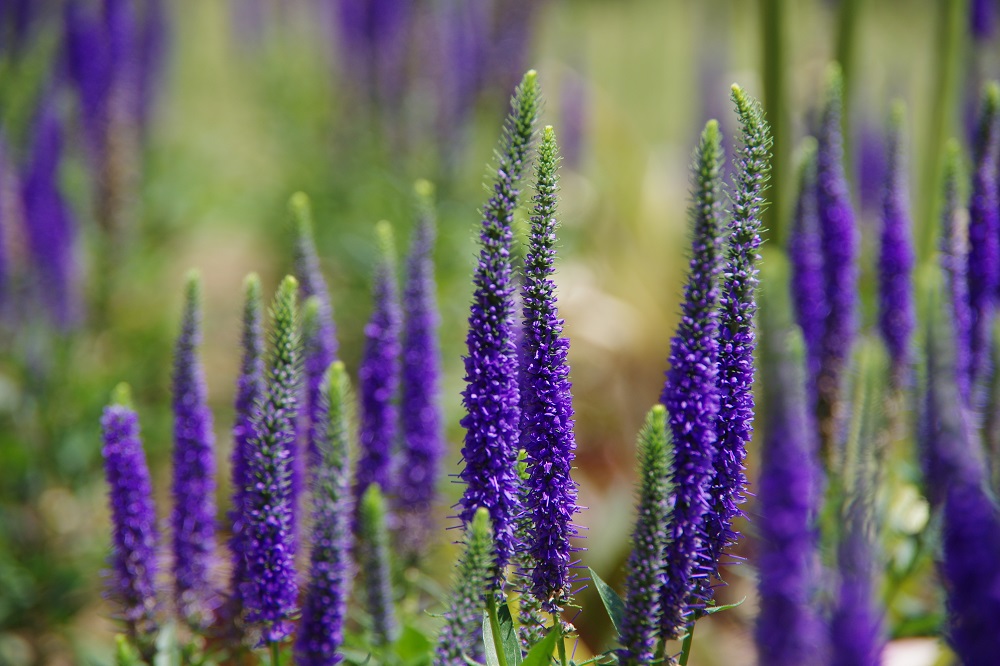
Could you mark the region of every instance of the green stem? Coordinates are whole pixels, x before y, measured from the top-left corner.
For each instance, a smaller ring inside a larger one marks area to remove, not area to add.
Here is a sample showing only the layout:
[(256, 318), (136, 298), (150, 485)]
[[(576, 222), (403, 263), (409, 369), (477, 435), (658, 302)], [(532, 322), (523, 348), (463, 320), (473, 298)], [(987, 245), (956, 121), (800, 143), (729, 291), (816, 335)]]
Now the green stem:
[(772, 147), (771, 164), (770, 197), (773, 204), (764, 211), (765, 225), (770, 230), (771, 242), (782, 246), (788, 212), (786, 208), (786, 188), (791, 190), (793, 186), (786, 179), (784, 171), (790, 152), (792, 139), (787, 120), (785, 73), (784, 61), (786, 44), (784, 0), (761, 0), (761, 39), (762, 43), (764, 100), (774, 142)]
[(844, 155), (844, 164), (850, 164), (851, 136), (849, 132), (850, 102), (852, 95), (853, 88), (856, 35), (861, 4), (860, 0), (842, 0), (840, 4), (836, 50), (836, 59), (841, 68), (842, 78), (843, 111), (842, 116), (842, 136)]
[(682, 643), (681, 653), (679, 659), (678, 666), (687, 666), (688, 660), (689, 659), (692, 646), (693, 638), (696, 622), (692, 621), (690, 628)]
[(654, 658), (654, 663), (663, 663), (665, 658), (666, 648), (666, 640), (665, 639), (658, 641), (658, 646)]
[(499, 666), (508, 666), (507, 660), (502, 641), (496, 603), (496, 595), (492, 591), (486, 595), (487, 597), (487, 603), (489, 619), (494, 646)]
[(553, 629), (557, 634), (557, 648), (561, 666), (568, 666), (567, 656), (565, 646), (564, 636), (562, 632), (562, 625), (558, 611), (552, 613), (553, 623)]
[(275, 641), (271, 641), (269, 645), (270, 645), (271, 660), (271, 666), (280, 666), (281, 662), (280, 648), (279, 643)]

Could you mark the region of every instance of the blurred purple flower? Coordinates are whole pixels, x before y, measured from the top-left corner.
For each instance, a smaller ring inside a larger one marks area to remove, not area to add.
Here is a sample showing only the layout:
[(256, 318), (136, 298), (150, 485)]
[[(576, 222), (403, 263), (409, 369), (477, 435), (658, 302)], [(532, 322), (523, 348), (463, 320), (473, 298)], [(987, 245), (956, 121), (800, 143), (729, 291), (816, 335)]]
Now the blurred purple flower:
[(996, 0), (971, 0), (969, 7), (969, 27), (972, 35), (978, 42), (985, 42), (989, 40), (993, 37), (995, 30), (996, 8)]
[(857, 191), (860, 208), (864, 211), (876, 211), (883, 202), (884, 186), (890, 166), (887, 156), (888, 149), (880, 129), (875, 123), (861, 123), (852, 144), (854, 151), (854, 173), (857, 185)]
[(967, 221), (959, 199), (961, 172), (961, 155), (957, 144), (950, 143), (946, 154), (944, 179), (939, 255), (951, 307), (949, 320), (953, 322), (952, 339), (954, 344), (953, 371), (957, 379), (959, 392), (965, 404), (969, 403), (971, 391), (971, 339), (972, 315), (969, 305), (969, 287), (967, 271), (969, 254)]

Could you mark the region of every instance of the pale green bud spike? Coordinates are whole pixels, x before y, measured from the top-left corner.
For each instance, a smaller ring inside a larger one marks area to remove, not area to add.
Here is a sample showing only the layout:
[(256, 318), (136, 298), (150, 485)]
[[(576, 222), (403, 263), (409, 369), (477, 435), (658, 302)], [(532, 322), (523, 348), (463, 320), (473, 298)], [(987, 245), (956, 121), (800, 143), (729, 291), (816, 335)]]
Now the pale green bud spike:
[(378, 484), (373, 483), (368, 486), (361, 500), (358, 519), (361, 554), (361, 564), (364, 572), (366, 605), (371, 619), (373, 638), (376, 645), (385, 646), (394, 641), (397, 631), (391, 584), (391, 571), (389, 549), (389, 541), (385, 518), (386, 511), (384, 498)]
[(394, 234), (392, 226), (388, 221), (382, 220), (377, 223), (375, 230), (380, 259), (390, 266), (394, 264), (396, 255), (395, 246)]
[(311, 203), (309, 198), (304, 192), (297, 192), (289, 199), (289, 210), (296, 228), (297, 233), (301, 236), (311, 236), (313, 224), (312, 220)]
[(123, 381), (115, 386), (111, 394), (111, 405), (119, 405), (130, 409), (134, 409), (134, 404), (131, 386)]

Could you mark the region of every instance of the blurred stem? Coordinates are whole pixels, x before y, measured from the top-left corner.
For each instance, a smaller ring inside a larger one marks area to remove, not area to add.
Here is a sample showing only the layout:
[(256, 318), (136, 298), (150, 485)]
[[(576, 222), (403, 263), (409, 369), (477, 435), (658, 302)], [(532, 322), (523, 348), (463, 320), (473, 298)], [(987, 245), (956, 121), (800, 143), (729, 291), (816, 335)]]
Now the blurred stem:
[(853, 87), (856, 36), (861, 4), (860, 0), (841, 0), (837, 29), (836, 60), (841, 67), (842, 77), (843, 112), (841, 117), (844, 157), (844, 165), (851, 165), (851, 135), (848, 131)]
[(770, 229), (771, 240), (779, 245), (783, 243), (783, 230), (786, 225), (787, 216), (785, 191), (787, 186), (794, 187), (787, 180), (784, 171), (791, 143), (786, 102), (785, 67), (785, 0), (761, 0), (761, 37), (763, 56), (763, 79), (765, 107), (773, 138), (771, 162), (771, 207), (764, 212), (765, 227)]
[(966, 0), (942, 0), (939, 4), (937, 55), (934, 59), (936, 66), (934, 84), (930, 90), (930, 113), (926, 135), (928, 141), (921, 183), (921, 199), (920, 214), (923, 227), (922, 241), (919, 250), (919, 257), (924, 260), (928, 259), (934, 250), (938, 227), (936, 219), (941, 197), (940, 176), (942, 170), (945, 144), (953, 124), (953, 119), (960, 89), (958, 84), (966, 11)]
[(560, 616), (558, 612), (552, 612), (553, 624), (553, 631), (557, 632), (557, 649), (561, 666), (568, 666), (567, 656), (565, 647), (565, 643)]
[(502, 641), (496, 603), (496, 594), (492, 592), (487, 594), (487, 606), (489, 619), (494, 646), (498, 661), (499, 666), (508, 666), (505, 652)]
[(695, 629), (696, 623), (697, 622), (693, 621), (688, 632), (684, 638), (682, 644), (681, 652), (679, 657), (678, 666), (687, 666), (693, 642), (693, 637)]
[(271, 641), (269, 645), (270, 645), (271, 660), (271, 666), (280, 666), (281, 661), (280, 647), (278, 641)]

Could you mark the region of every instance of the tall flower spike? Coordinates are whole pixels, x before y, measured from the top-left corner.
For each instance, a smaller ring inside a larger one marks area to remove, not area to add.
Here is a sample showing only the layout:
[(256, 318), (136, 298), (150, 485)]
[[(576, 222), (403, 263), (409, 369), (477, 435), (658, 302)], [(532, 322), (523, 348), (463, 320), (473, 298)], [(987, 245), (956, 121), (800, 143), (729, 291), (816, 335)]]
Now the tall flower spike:
[(295, 567), (296, 547), (293, 530), (293, 497), (291, 483), (291, 453), (296, 431), (295, 425), (300, 387), (300, 357), (296, 297), (298, 282), (288, 275), (281, 283), (271, 308), (272, 328), (266, 392), (253, 415), (246, 469), (246, 484), (242, 504), (247, 579), (241, 590), (246, 610), (246, 622), (261, 626), (263, 642), (272, 643), (283, 640), (291, 632), (291, 618), (295, 614), (298, 595)]
[(174, 598), (180, 618), (194, 628), (204, 628), (210, 623), (215, 597), (210, 579), (215, 547), (215, 478), (214, 439), (212, 415), (207, 403), (207, 392), (202, 364), (200, 359), (202, 291), (201, 280), (197, 273), (193, 272), (187, 278), (181, 331), (176, 343), (173, 378), (174, 441), (172, 495), (174, 504), (171, 520), (173, 543)]
[(848, 358), (856, 331), (857, 268), (858, 236), (843, 164), (842, 116), (843, 112), (843, 85), (840, 67), (833, 64), (828, 74), (817, 147), (817, 201), (822, 253), (826, 312), (821, 347), (820, 369), (817, 379), (817, 411), (821, 440), (821, 449), (828, 458), (833, 447), (839, 415), (843, 368)]
[(558, 614), (569, 600), (572, 590), (570, 539), (578, 535), (572, 519), (580, 509), (577, 503), (577, 487), (571, 476), (576, 447), (568, 360), (569, 340), (562, 335), (563, 320), (559, 319), (553, 280), (557, 221), (556, 216), (559, 156), (553, 127), (546, 126), (538, 151), (536, 173), (537, 179), (522, 293), (524, 332), (520, 386), (521, 413), (520, 442), (527, 455), (528, 475), (524, 496), (533, 527), (526, 547), (531, 559), (531, 591), (547, 612)]
[(822, 498), (821, 477), (806, 381), (805, 348), (802, 336), (792, 325), (784, 288), (788, 280), (787, 269), (774, 255), (766, 263), (769, 269), (764, 281), (770, 285), (761, 309), (763, 375), (769, 380), (761, 383), (767, 417), (763, 434), (757, 498), (759, 539), (758, 560), (760, 607), (756, 624), (755, 637), (759, 657), (774, 666), (795, 666), (812, 661), (823, 662), (825, 631), (817, 603), (821, 585), (817, 518)]
[(692, 247), (688, 280), (679, 325), (671, 343), (670, 366), (661, 399), (668, 412), (674, 445), (671, 479), (675, 498), (666, 555), (666, 576), (660, 595), (661, 627), (664, 638), (675, 638), (684, 630), (690, 597), (699, 580), (707, 580), (713, 566), (702, 556), (706, 537), (704, 519), (710, 505), (709, 493), (717, 441), (715, 423), (719, 408), (718, 377), (718, 275), (722, 267), (722, 193), (721, 170), (724, 157), (718, 123), (712, 119), (705, 126), (694, 158), (693, 195), (689, 213), (692, 237)]
[(105, 408), (101, 421), (103, 433), (103, 454), (113, 528), (112, 537), (112, 566), (108, 592), (110, 597), (119, 605), (130, 639), (140, 647), (148, 658), (155, 649), (155, 635), (158, 625), (156, 617), (157, 532), (150, 477), (140, 438), (138, 416), (132, 407), (128, 387), (122, 383), (115, 391), (111, 405)]
[(987, 384), (987, 396), (984, 411), (984, 419), (982, 429), (986, 454), (989, 464), (990, 484), (995, 494), (1000, 494), (1000, 313), (994, 313), (991, 335), (989, 377)]
[(349, 379), (342, 362), (336, 362), (329, 368), (322, 391), (321, 416), (325, 425), (322, 439), (317, 441), (318, 463), (311, 481), (313, 508), (313, 521), (310, 574), (303, 602), (302, 618), (295, 645), (296, 663), (306, 666), (330, 666), (342, 660), (338, 653), (344, 638), (344, 625), (351, 584), (352, 508), (351, 504), (349, 454), (353, 447), (352, 396)]
[(1000, 510), (991, 496), (982, 486), (959, 482), (949, 490), (943, 514), (943, 563), (941, 567), (947, 594), (948, 620), (946, 637), (962, 664), (989, 664), (994, 662), (1000, 649), (1000, 596), (997, 592), (1000, 587), (1000, 565), (996, 556), (1000, 549)]
[(956, 142), (952, 141), (947, 145), (944, 168), (944, 194), (942, 208), (940, 247), (940, 264), (945, 274), (946, 286), (951, 303), (951, 319), (954, 323), (953, 335), (954, 347), (954, 370), (960, 394), (965, 404), (969, 403), (971, 391), (971, 366), (972, 362), (971, 343), (972, 314), (969, 305), (969, 287), (967, 271), (969, 250), (967, 220), (960, 203), (962, 175), (960, 150)]
[(625, 590), (625, 612), (621, 625), (619, 661), (623, 666), (644, 666), (653, 662), (659, 629), (660, 599), (657, 591), (663, 584), (665, 577), (664, 552), (669, 539), (668, 530), (670, 508), (671, 484), (669, 480), (672, 459), (672, 438), (667, 426), (667, 413), (663, 405), (656, 405), (648, 413), (637, 443), (640, 479), (636, 522), (632, 537), (633, 548), (627, 563)]
[(396, 402), (400, 370), (400, 338), (401, 316), (396, 283), (395, 252), (391, 225), (383, 220), (376, 225), (379, 253), (379, 258), (375, 271), (373, 289), (374, 309), (365, 330), (365, 346), (359, 370), (359, 382), (361, 405), (360, 434), (360, 455), (355, 474), (355, 497), (358, 501), (370, 484), (378, 484), (384, 494), (390, 491), (391, 462), (398, 434), (398, 414)]
[(893, 106), (890, 120), (887, 146), (888, 166), (883, 194), (879, 260), (878, 264), (879, 282), (879, 330), (889, 352), (892, 382), (896, 388), (903, 388), (907, 382), (911, 357), (911, 338), (915, 323), (912, 276), (915, 260), (911, 230), (912, 224), (909, 209), (906, 164), (904, 154), (904, 123), (905, 109), (901, 102)]
[(262, 401), (265, 392), (264, 367), (264, 345), (262, 325), (262, 293), (260, 279), (256, 274), (249, 274), (243, 283), (245, 296), (242, 326), (242, 358), (240, 372), (237, 382), (234, 410), (232, 465), (233, 509), (230, 515), (233, 527), (229, 544), (232, 557), (232, 565), (230, 591), (230, 617), (238, 623), (243, 606), (241, 590), (243, 585), (248, 582), (243, 505), (248, 486), (252, 485), (247, 471), (249, 458), (252, 454), (253, 424), (258, 404)]
[(1000, 149), (1000, 85), (993, 81), (984, 89), (980, 114), (973, 150), (973, 170), (969, 203), (967, 280), (970, 312), (970, 382), (974, 384), (981, 376), (986, 367), (992, 318), (1000, 286), (1000, 197), (998, 193), (998, 153)]
[(303, 336), (303, 371), (306, 387), (305, 424), (308, 430), (308, 455), (310, 466), (316, 456), (316, 442), (323, 437), (326, 424), (319, 419), (319, 414), (322, 409), (322, 390), (325, 374), (330, 365), (337, 357), (338, 345), (331, 301), (326, 282), (321, 271), (313, 235), (313, 223), (309, 197), (300, 191), (291, 197), (289, 207), (296, 234), (294, 257), (295, 275), (299, 282), (302, 301), (314, 296), (318, 302), (316, 325), (311, 334)]
[(465, 656), (482, 661), (481, 633), (482, 619), (486, 604), (485, 596), (491, 593), (495, 575), (493, 536), (488, 511), (481, 507), (476, 513), (465, 535), (464, 550), (455, 568), (452, 583), (453, 591), (449, 609), (445, 614), (445, 622), (439, 635), (434, 658), (434, 666), (467, 666)]
[(767, 203), (763, 195), (770, 172), (769, 152), (773, 140), (760, 103), (734, 84), (732, 96), (742, 128), (741, 147), (736, 159), (734, 190), (722, 292), (720, 298), (719, 392), (721, 400), (717, 421), (718, 449), (714, 462), (715, 473), (711, 494), (716, 503), (706, 516), (707, 548), (711, 565), (717, 569), (724, 551), (736, 543), (738, 535), (733, 529), (733, 521), (744, 514), (739, 507), (744, 501), (747, 482), (744, 464), (747, 446), (752, 438), (755, 403), (753, 393), (756, 339), (755, 321), (761, 222), (761, 213)]
[(364, 598), (371, 622), (374, 644), (378, 646), (385, 646), (391, 643), (395, 638), (397, 631), (391, 583), (391, 572), (388, 535), (386, 525), (386, 513), (385, 500), (377, 483), (371, 483), (361, 497), (358, 512), (359, 561), (364, 573)]
[(414, 187), (418, 201), (418, 219), (406, 265), (406, 279), (403, 296), (403, 318), (401, 397), (402, 450), (396, 475), (397, 483), (396, 491), (400, 524), (399, 537), (405, 558), (412, 562), (426, 550), (428, 539), (433, 530), (433, 507), (437, 494), (436, 488), (445, 447), (441, 423), (439, 387), (441, 367), (438, 333), (439, 320), (436, 300), (433, 252), (436, 230), (433, 202), (433, 186), (427, 181), (420, 180)]
[(820, 367), (821, 347), (826, 312), (823, 271), (823, 259), (817, 209), (816, 162), (816, 141), (810, 137), (805, 141), (801, 151), (797, 197), (791, 233), (788, 242), (788, 251), (793, 273), (790, 286), (797, 323), (802, 330), (806, 351), (809, 404), (814, 406), (816, 398), (816, 382)]
[(461, 423), (466, 431), (462, 455), (465, 463), (460, 476), (466, 487), (458, 506), (460, 519), (468, 525), (479, 506), (489, 510), (495, 537), (497, 574), (503, 571), (515, 551), (515, 521), (520, 510), (516, 461), (518, 453), (519, 418), (518, 363), (513, 340), (514, 288), (511, 277), (512, 220), (519, 196), (519, 183), (527, 162), (539, 106), (537, 74), (532, 70), (525, 75), (512, 100), (497, 158), (496, 174), (491, 197), (483, 209), (480, 258), (474, 275), (475, 290), (470, 310), (463, 401), (466, 414)]

